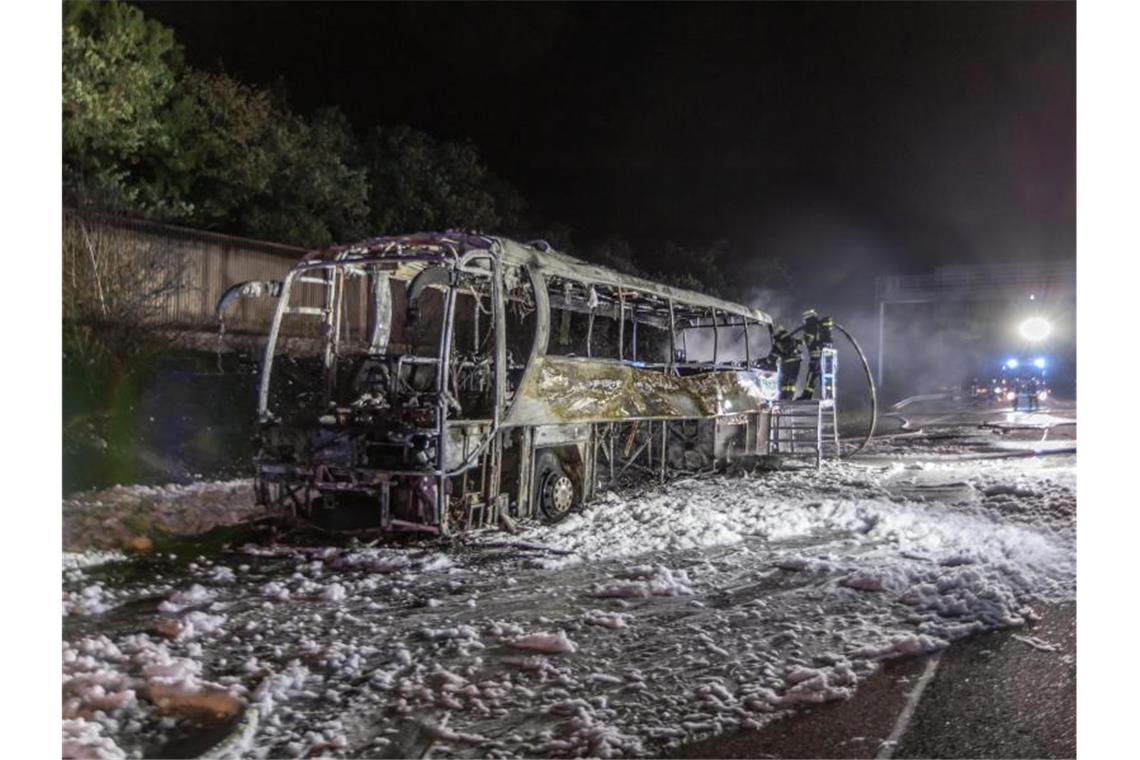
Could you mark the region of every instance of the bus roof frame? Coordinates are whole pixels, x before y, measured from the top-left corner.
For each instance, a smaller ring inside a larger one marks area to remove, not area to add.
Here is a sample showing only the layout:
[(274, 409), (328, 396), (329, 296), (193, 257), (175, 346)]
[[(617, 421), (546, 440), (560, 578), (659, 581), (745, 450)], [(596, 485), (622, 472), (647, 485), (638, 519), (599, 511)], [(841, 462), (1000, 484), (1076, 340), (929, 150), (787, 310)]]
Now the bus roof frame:
[[(453, 265), (472, 253), (485, 252), (505, 265), (524, 266), (539, 274), (573, 280), (589, 285), (602, 285), (646, 293), (684, 305), (735, 315), (745, 320), (769, 325), (773, 324), (772, 318), (764, 311), (698, 292), (670, 286), (587, 262), (556, 250), (543, 240), (523, 244), (507, 238), (460, 232), (446, 232), (377, 237), (351, 244), (314, 250), (305, 255), (297, 267), (376, 262), (390, 256), (394, 258), (421, 253), (437, 254), (441, 264), (449, 260)], [(409, 279), (432, 262), (422, 260), (413, 262), (403, 262), (394, 276), (398, 279)]]

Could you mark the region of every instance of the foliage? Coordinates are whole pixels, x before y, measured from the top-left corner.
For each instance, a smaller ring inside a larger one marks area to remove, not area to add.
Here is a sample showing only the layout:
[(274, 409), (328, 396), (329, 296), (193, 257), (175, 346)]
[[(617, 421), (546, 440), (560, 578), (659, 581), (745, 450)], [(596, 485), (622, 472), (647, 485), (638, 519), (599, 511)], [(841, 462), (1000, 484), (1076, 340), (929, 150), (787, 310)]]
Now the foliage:
[(647, 275), (635, 262), (635, 254), (629, 242), (619, 236), (609, 236), (588, 250), (586, 255), (591, 261), (623, 273), (642, 276)]
[(317, 247), (363, 234), (367, 209), (367, 187), (363, 169), (350, 166), (347, 161), (355, 152), (355, 141), (346, 119), (337, 110), (324, 111), (308, 122), (288, 109), (286, 104), (266, 90), (245, 85), (225, 75), (191, 71), (181, 81), (178, 130), (189, 178), (188, 196), (193, 200), (193, 212), (184, 219), (197, 226), (242, 233), (270, 240)]
[(670, 263), (669, 270), (662, 272), (662, 279), (676, 286), (696, 290), (723, 297), (731, 297), (733, 289), (730, 276), (733, 271), (729, 259), (729, 251), (727, 241), (720, 240), (701, 246), (688, 246), (670, 242), (665, 243), (660, 260)]
[(367, 165), (371, 188), (371, 226), (378, 234), (412, 230), (433, 230), (460, 229), (480, 231), (497, 231), (517, 224), (523, 203), (517, 193), (491, 176), (474, 145), (438, 141), (424, 133), (406, 126), (375, 128), (366, 145)]
[(518, 224), (524, 205), (517, 192), (490, 173), (473, 144), (440, 141), (407, 126), (374, 129), (364, 150), (343, 113), (328, 108), (306, 118), (291, 110), (282, 94), (240, 82), (223, 73), (196, 71), (183, 65), (181, 49), (170, 30), (146, 18), (139, 9), (118, 1), (70, 1), (65, 4), (63, 32), (64, 189), (69, 201), (313, 248), (387, 232), (457, 228), (507, 233)]
[[(761, 257), (733, 248), (727, 240), (719, 240), (700, 245), (684, 245), (667, 241), (659, 251), (638, 251), (626, 240), (618, 236), (610, 236), (577, 250), (569, 244), (568, 228), (559, 227), (556, 233), (564, 231), (565, 243), (554, 247), (569, 253), (575, 253), (592, 262), (624, 273), (642, 277), (678, 287), (745, 303), (753, 302), (758, 292), (770, 293), (785, 292), (792, 288), (792, 279), (783, 261), (777, 258)], [(646, 261), (666, 264), (665, 268), (645, 266)]]
[(177, 213), (185, 210), (181, 196), (168, 187), (163, 176), (165, 165), (174, 158), (175, 149), (169, 127), (169, 111), (182, 65), (182, 52), (170, 30), (146, 18), (139, 9), (119, 2), (91, 2), (87, 0), (68, 0), (63, 7), (63, 79), (62, 83), (64, 191), (74, 199), (146, 212)]
[[(730, 260), (740, 260), (732, 256), (726, 240), (699, 246), (688, 246), (666, 241), (661, 251), (637, 252), (628, 241), (618, 236), (609, 236), (581, 250), (581, 256), (592, 262), (628, 274), (655, 280), (677, 287), (729, 298), (740, 296), (740, 289), (735, 285), (741, 278), (731, 276), (739, 271), (739, 265), (730, 265)], [(666, 263), (666, 268), (647, 268), (643, 263), (650, 259), (656, 264)]]
[[(518, 193), (491, 173), (474, 144), (439, 140), (408, 126), (374, 127), (361, 145), (343, 113), (329, 108), (307, 118), (291, 110), (281, 91), (245, 84), (225, 74), (186, 68), (173, 33), (125, 2), (70, 0), (64, 4), (64, 189), (73, 200), (217, 230), (310, 247), (379, 234), (424, 230), (460, 229), (511, 234), (521, 226), (524, 204)], [(583, 249), (585, 258), (624, 272), (657, 278), (675, 285), (733, 298), (746, 296), (741, 282), (782, 287), (788, 278), (778, 263), (732, 251), (725, 240), (697, 246), (666, 243), (661, 250), (637, 254), (627, 241), (612, 236)], [(569, 227), (553, 223), (542, 236), (559, 250), (573, 250)], [(650, 260), (654, 269), (665, 263), (665, 271), (644, 271)], [(742, 273), (740, 262), (754, 262)]]

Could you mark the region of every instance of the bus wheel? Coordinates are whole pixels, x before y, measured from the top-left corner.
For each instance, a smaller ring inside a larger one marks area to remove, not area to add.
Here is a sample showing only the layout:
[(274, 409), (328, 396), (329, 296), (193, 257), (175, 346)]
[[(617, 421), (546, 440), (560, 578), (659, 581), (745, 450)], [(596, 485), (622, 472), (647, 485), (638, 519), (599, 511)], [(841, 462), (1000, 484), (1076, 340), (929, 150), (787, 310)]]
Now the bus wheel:
[(574, 481), (554, 453), (547, 452), (541, 456), (536, 466), (536, 492), (540, 516), (545, 522), (552, 523), (562, 520), (570, 513), (579, 501), (578, 489)]

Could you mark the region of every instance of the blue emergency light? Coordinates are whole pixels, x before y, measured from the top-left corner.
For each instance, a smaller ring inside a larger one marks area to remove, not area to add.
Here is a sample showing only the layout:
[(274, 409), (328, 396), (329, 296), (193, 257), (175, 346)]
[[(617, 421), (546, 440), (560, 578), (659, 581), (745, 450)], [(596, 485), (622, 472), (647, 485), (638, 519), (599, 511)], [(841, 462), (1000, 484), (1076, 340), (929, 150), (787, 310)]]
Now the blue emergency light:
[(1035, 367), (1039, 369), (1044, 369), (1046, 365), (1046, 360), (1042, 357), (1038, 357), (1033, 362)]
[(1009, 358), (1005, 364), (1006, 367), (1010, 369), (1016, 369), (1019, 365), (1019, 361), (1015, 358)]

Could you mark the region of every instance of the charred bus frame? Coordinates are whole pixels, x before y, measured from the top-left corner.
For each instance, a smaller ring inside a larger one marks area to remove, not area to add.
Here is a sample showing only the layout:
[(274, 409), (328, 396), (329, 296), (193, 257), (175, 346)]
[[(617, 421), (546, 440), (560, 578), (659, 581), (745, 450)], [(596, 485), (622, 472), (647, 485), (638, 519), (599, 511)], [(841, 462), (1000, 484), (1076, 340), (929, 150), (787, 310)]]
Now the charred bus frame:
[[(737, 455), (766, 453), (769, 406), (777, 394), (777, 368), (766, 363), (772, 323), (767, 314), (739, 304), (623, 274), (558, 253), (541, 241), (523, 245), (505, 238), (451, 233), (385, 237), (307, 254), (280, 283), (242, 283), (233, 293), (279, 297), (265, 350), (258, 400), (260, 450), (256, 461), (258, 502), (308, 514), (325, 509), (361, 512), (382, 529), (442, 532), (497, 525), (504, 517), (558, 520), (605, 487), (615, 487), (635, 474), (664, 480), (668, 470), (713, 467)], [(301, 395), (277, 368), (298, 332), (283, 327), (295, 319), (312, 321), (307, 350), (318, 361), (319, 391)], [(692, 331), (711, 332), (711, 358), (690, 359)], [(737, 334), (732, 348), (744, 355), (728, 360), (728, 331)], [(286, 413), (275, 400), (298, 401), (299, 411)]]

